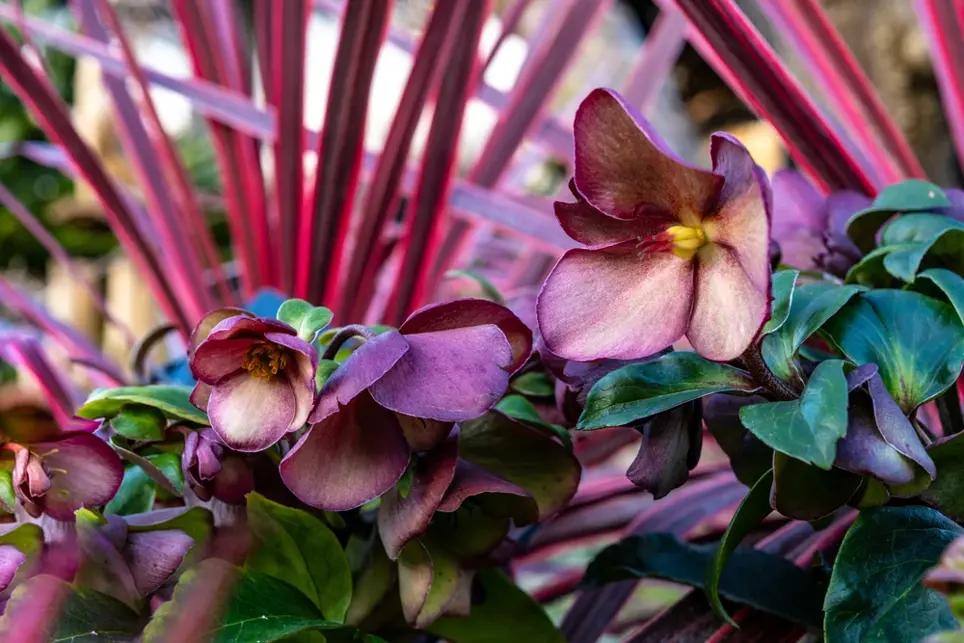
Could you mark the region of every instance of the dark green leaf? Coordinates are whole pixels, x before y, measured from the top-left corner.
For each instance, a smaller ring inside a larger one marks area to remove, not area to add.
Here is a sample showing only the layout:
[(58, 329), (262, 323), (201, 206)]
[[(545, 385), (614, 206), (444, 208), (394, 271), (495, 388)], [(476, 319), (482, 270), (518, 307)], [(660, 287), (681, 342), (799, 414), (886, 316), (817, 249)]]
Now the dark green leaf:
[(125, 469), (123, 480), (121, 485), (114, 497), (105, 507), (105, 514), (127, 515), (147, 512), (153, 509), (156, 493), (155, 484), (144, 472), (141, 468), (135, 465), (128, 465)]
[(920, 273), (914, 285), (916, 289), (927, 295), (939, 298), (943, 295), (957, 313), (960, 320), (964, 323), (964, 278), (949, 270), (940, 268), (935, 268)]
[(964, 272), (964, 230), (957, 228), (946, 230), (937, 237), (929, 241), (913, 244), (909, 247), (902, 245), (888, 253), (884, 259), (884, 267), (889, 273), (906, 282), (913, 282), (922, 263), (926, 257), (934, 258), (958, 272)]
[(329, 325), (333, 317), (332, 311), (324, 307), (316, 307), (303, 300), (297, 299), (288, 299), (278, 309), (276, 317), (280, 321), (287, 324), (296, 330), (299, 337), (305, 341), (312, 342), (318, 333)]
[(12, 471), (8, 469), (0, 469), (0, 510), (12, 514), (17, 504), (17, 500), (13, 486), (12, 475)]
[(192, 388), (184, 386), (162, 385), (135, 387), (122, 387), (111, 389), (100, 389), (92, 393), (84, 404), (77, 411), (77, 416), (89, 419), (111, 418), (118, 414), (126, 404), (139, 404), (149, 406), (159, 410), (171, 419), (181, 420), (209, 426), (207, 415), (190, 403), (189, 398)]
[(861, 477), (852, 473), (835, 468), (828, 471), (807, 464), (776, 451), (773, 458), (774, 475), (774, 488), (772, 504), (779, 513), (799, 520), (814, 521), (829, 515), (844, 505), (854, 496), (861, 484)]
[(0, 545), (11, 545), (15, 547), (22, 553), (29, 556), (39, 552), (43, 548), (44, 536), (43, 531), (39, 526), (32, 523), (24, 523), (8, 532), (0, 535)]
[(951, 205), (944, 192), (936, 185), (922, 180), (908, 180), (886, 188), (878, 194), (871, 206), (852, 215), (846, 226), (847, 233), (861, 251), (868, 252), (873, 248), (876, 234), (879, 229), (895, 212), (926, 212)]
[(132, 440), (145, 441), (159, 441), (165, 438), (166, 417), (162, 412), (150, 406), (135, 404), (128, 404), (123, 406), (119, 412), (110, 421), (112, 427), (116, 433)]
[(921, 494), (921, 498), (937, 507), (943, 513), (957, 520), (964, 520), (964, 452), (964, 434), (959, 434), (943, 439), (930, 445), (927, 450), (937, 469), (937, 477), (926, 490)]
[(565, 427), (547, 422), (539, 414), (536, 408), (524, 397), (520, 395), (508, 395), (497, 404), (495, 408), (509, 416), (525, 423), (530, 426), (557, 438), (571, 451), (573, 447), (572, 436)]
[(476, 578), (481, 589), (482, 601), (473, 604), (469, 617), (448, 617), (437, 620), (427, 630), (451, 643), (492, 643), (498, 641), (524, 641), (530, 643), (565, 643), (565, 639), (552, 623), (540, 605), (498, 570), (486, 569), (478, 571)]
[(964, 361), (964, 330), (955, 311), (947, 304), (910, 291), (881, 290), (863, 293), (849, 302), (823, 327), (829, 338), (855, 364), (876, 364), (886, 387), (905, 413), (909, 413), (922, 404), (938, 396), (956, 381)]
[(794, 358), (800, 347), (852, 298), (860, 289), (855, 286), (837, 286), (825, 283), (803, 284), (795, 288), (786, 322), (775, 332), (764, 338), (762, 344), (762, 353), (767, 364), (777, 376), (802, 386), (805, 381), (796, 364)]
[(304, 511), (277, 504), (255, 493), (247, 495), (248, 522), (254, 541), (246, 561), (246, 568), (282, 579), (297, 588), (312, 601), (330, 621), (342, 622), (351, 600), (352, 583), (349, 562), (337, 538), (323, 522)]
[(530, 371), (514, 378), (510, 385), (512, 389), (524, 395), (535, 397), (552, 397), (554, 394), (554, 387), (545, 374), (534, 371)]
[(876, 508), (863, 511), (845, 536), (836, 559), (824, 605), (825, 612), (824, 633), (828, 643), (859, 643), (922, 640), (927, 634), (955, 627), (955, 620), (944, 597), (920, 583), (924, 573), (937, 563), (945, 548), (964, 530), (935, 510), (918, 506)]
[(779, 329), (786, 321), (789, 313), (796, 280), (800, 272), (796, 270), (784, 270), (774, 274), (772, 278), (772, 292), (773, 300), (771, 304), (771, 316), (762, 329), (761, 335), (767, 335)]
[(707, 568), (706, 589), (707, 597), (716, 614), (731, 624), (736, 625), (727, 613), (719, 597), (719, 586), (721, 577), (728, 559), (740, 542), (772, 512), (770, 504), (770, 494), (773, 481), (773, 471), (769, 470), (755, 483), (737, 509), (727, 528), (711, 563)]
[[(808, 626), (819, 626), (821, 619), (821, 605), (823, 586), (812, 572), (799, 568), (785, 558), (750, 548), (737, 548), (732, 553), (720, 579), (719, 592), (725, 598)], [(717, 544), (694, 545), (681, 542), (674, 534), (652, 533), (627, 538), (602, 550), (588, 566), (583, 584), (592, 587), (632, 578), (660, 578), (703, 589), (708, 569), (713, 563)]]
[(892, 252), (903, 250), (911, 250), (915, 248), (914, 243), (877, 248), (867, 254), (849, 269), (844, 281), (849, 284), (855, 284), (866, 287), (889, 288), (897, 286), (900, 282), (887, 270), (885, 265), (886, 257)]
[(653, 361), (626, 366), (607, 375), (597, 382), (589, 392), (583, 413), (579, 420), (578, 429), (585, 430), (627, 425), (712, 393), (729, 392), (753, 393), (758, 388), (749, 373), (728, 365), (708, 361), (691, 352), (674, 352)]
[(316, 371), (316, 385), (320, 390), (323, 386), (338, 367), (339, 363), (334, 360), (320, 359)]
[(176, 496), (181, 497), (183, 490), (183, 473), (180, 463), (180, 457), (172, 453), (163, 453), (147, 455), (142, 455), (132, 450), (132, 445), (122, 436), (115, 435), (110, 437), (110, 444), (124, 460), (141, 468), (148, 477), (162, 489)]
[(836, 442), (846, 434), (847, 424), (848, 388), (843, 369), (844, 362), (837, 360), (830, 360), (820, 363), (814, 371), (799, 400), (751, 405), (740, 409), (740, 418), (746, 428), (766, 444), (774, 449), (807, 463), (811, 463), (823, 469), (829, 469), (833, 464), (836, 454)]
[(919, 243), (932, 241), (948, 230), (964, 230), (964, 224), (949, 217), (931, 213), (918, 213), (914, 214), (907, 214), (895, 219), (884, 228), (881, 237), (882, 245), (894, 245)]

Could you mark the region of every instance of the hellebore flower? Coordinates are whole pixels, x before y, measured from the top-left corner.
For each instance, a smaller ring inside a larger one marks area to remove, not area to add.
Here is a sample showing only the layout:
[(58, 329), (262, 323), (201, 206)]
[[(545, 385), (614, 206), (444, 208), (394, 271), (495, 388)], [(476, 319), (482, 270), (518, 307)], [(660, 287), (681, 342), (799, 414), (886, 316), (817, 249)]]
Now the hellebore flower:
[[(296, 430), (305, 423), (315, 400), (315, 374), (318, 358), (314, 347), (298, 337), (295, 329), (274, 319), (256, 317), (243, 312), (223, 319), (210, 328), (208, 317), (224, 314), (216, 311), (200, 322), (192, 337), (194, 348), (190, 357), (191, 371), (198, 380), (191, 399), (194, 404), (208, 413), (213, 429), (224, 444), (237, 451), (248, 452), (262, 451), (272, 445), (288, 432)], [(208, 327), (211, 332), (202, 337)]]
[(212, 429), (205, 429), (200, 431), (191, 430), (186, 433), (182, 455), (182, 468), (186, 481), (200, 500), (207, 501), (214, 497), (229, 504), (241, 505), (245, 504), (245, 495), (254, 489), (254, 474), (241, 455), (230, 451), (223, 444)]
[(768, 316), (770, 291), (769, 240), (769, 191), (765, 175), (741, 144), (727, 135), (715, 134), (711, 142), (712, 172), (692, 167), (664, 152), (648, 125), (612, 91), (596, 89), (581, 103), (574, 123), (576, 158), (574, 177), (570, 184), (576, 203), (556, 203), (556, 215), (567, 234), (587, 247), (569, 250), (553, 268), (538, 298), (538, 320), (546, 347), (561, 357), (581, 361), (643, 358), (663, 349), (685, 336), (696, 351), (709, 360), (726, 361), (738, 357), (752, 341)]
[(454, 423), (477, 417), (496, 404), (507, 388), (510, 375), (524, 364), (531, 351), (531, 332), (507, 308), (484, 300), (458, 300), (425, 307), (414, 313), (399, 328), (369, 338), (343, 362), (325, 383), (309, 419), (311, 427), (280, 463), (280, 473), (287, 487), (307, 505), (337, 511), (357, 507), (383, 494), (398, 481), (408, 467), (411, 453), (428, 450), (446, 438)]
[(774, 175), (771, 182), (774, 214), (773, 237), (779, 243), (783, 263), (802, 270), (819, 270), (843, 277), (851, 267), (861, 259), (862, 254), (846, 234), (846, 223), (855, 212), (870, 206), (871, 199), (857, 192), (845, 190), (837, 191), (825, 197), (803, 176), (792, 170), (782, 170)]

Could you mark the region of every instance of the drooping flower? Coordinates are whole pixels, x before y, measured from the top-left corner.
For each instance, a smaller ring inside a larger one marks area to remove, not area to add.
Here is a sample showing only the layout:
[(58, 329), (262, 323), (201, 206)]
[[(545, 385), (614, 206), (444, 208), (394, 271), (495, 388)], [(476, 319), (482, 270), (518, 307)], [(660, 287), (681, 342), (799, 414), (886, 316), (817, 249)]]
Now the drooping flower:
[(315, 400), (315, 373), (318, 359), (315, 347), (298, 337), (295, 329), (274, 319), (256, 317), (242, 311), (221, 320), (211, 327), (209, 317), (223, 315), (223, 311), (216, 311), (200, 322), (192, 337), (191, 369), (198, 382), (192, 395), (192, 403), (208, 413), (212, 427), (224, 444), (237, 451), (250, 452), (263, 450), (275, 443), (286, 433), (300, 428), (306, 421)]
[(846, 234), (846, 224), (854, 213), (869, 206), (871, 199), (857, 192), (846, 190), (837, 191), (825, 197), (803, 176), (792, 170), (782, 170), (774, 175), (771, 182), (773, 195), (773, 237), (779, 243), (783, 263), (802, 270), (815, 270), (824, 271), (841, 277), (845, 276), (850, 267), (860, 260), (863, 255)]
[(205, 429), (200, 431), (188, 430), (185, 435), (182, 465), (185, 480), (200, 500), (206, 501), (213, 497), (229, 504), (241, 505), (245, 503), (245, 495), (254, 489), (254, 475), (251, 469), (240, 454), (232, 452), (225, 447), (213, 430)]
[(538, 299), (538, 317), (542, 336), (551, 352), (578, 361), (645, 358), (684, 337), (707, 359), (726, 361), (739, 356), (755, 337), (769, 313), (769, 190), (765, 175), (740, 143), (725, 134), (715, 134), (711, 142), (712, 172), (692, 167), (665, 152), (646, 122), (610, 90), (595, 89), (584, 101), (575, 116), (576, 165), (571, 187), (576, 203), (556, 203), (556, 216), (570, 237), (587, 247), (569, 250), (552, 270)]
[(531, 351), (531, 332), (507, 308), (482, 300), (458, 300), (425, 307), (414, 313), (398, 329), (369, 338), (344, 361), (326, 382), (309, 420), (311, 427), (280, 464), (281, 477), (292, 492), (307, 504), (330, 510), (350, 510), (381, 495), (396, 483), (409, 465), (411, 453), (425, 451), (445, 440), (454, 423), (478, 417), (496, 404), (507, 388), (510, 375), (524, 364)]

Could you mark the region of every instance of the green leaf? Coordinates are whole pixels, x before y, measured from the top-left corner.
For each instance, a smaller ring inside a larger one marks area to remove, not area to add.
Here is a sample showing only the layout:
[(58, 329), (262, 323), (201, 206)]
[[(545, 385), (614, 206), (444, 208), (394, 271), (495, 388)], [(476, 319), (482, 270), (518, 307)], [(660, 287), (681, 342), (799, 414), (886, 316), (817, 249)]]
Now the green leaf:
[(466, 278), (475, 282), (480, 286), (484, 298), (501, 305), (505, 305), (505, 298), (495, 285), (489, 280), (476, 272), (456, 269), (447, 271), (444, 276), (446, 279), (459, 278)]
[(123, 436), (113, 435), (109, 439), (110, 444), (114, 449), (124, 460), (141, 468), (148, 477), (163, 490), (178, 497), (182, 496), (184, 480), (179, 456), (175, 454), (166, 452), (142, 455), (132, 450), (132, 445)]
[(586, 430), (627, 425), (712, 393), (729, 392), (751, 393), (757, 390), (756, 384), (748, 373), (734, 367), (706, 360), (691, 352), (674, 352), (655, 360), (626, 366), (607, 375), (598, 381), (589, 392), (584, 410), (576, 428)]
[(351, 599), (352, 585), (350, 565), (338, 539), (323, 522), (304, 511), (277, 504), (255, 493), (247, 495), (248, 524), (252, 533), (253, 543), (245, 565), (247, 569), (271, 575), (290, 583), (311, 599), (329, 621), (343, 622)]
[(956, 228), (946, 230), (930, 241), (913, 244), (909, 247), (902, 245), (885, 256), (884, 261), (884, 267), (889, 273), (906, 282), (911, 283), (915, 280), (917, 273), (926, 257), (937, 258), (942, 263), (952, 268), (958, 272), (964, 272), (964, 230)]
[(850, 360), (859, 365), (875, 363), (888, 390), (904, 411), (908, 414), (924, 403), (937, 397), (956, 381), (964, 362), (964, 329), (955, 311), (946, 304), (912, 291), (881, 290), (863, 293), (849, 302), (824, 327), (827, 336)]
[(939, 268), (935, 268), (919, 273), (913, 287), (924, 294), (940, 299), (942, 294), (957, 313), (960, 320), (964, 325), (964, 278), (950, 270)]
[(735, 626), (736, 624), (727, 613), (719, 597), (719, 583), (727, 561), (742, 540), (773, 511), (770, 505), (770, 495), (773, 479), (773, 471), (769, 470), (753, 486), (738, 507), (725, 532), (711, 564), (707, 567), (706, 588), (706, 595), (716, 615)]
[(321, 359), (318, 364), (315, 379), (317, 388), (322, 388), (340, 364), (334, 360)]
[(761, 331), (761, 335), (767, 335), (779, 329), (786, 321), (789, 313), (796, 280), (800, 272), (796, 270), (784, 270), (774, 274), (772, 278), (772, 292), (773, 300), (771, 306), (771, 315)]
[[(268, 575), (249, 570), (241, 570), (220, 559), (208, 559), (184, 573), (175, 588), (172, 600), (162, 605), (154, 614), (144, 633), (144, 643), (166, 643), (165, 634), (183, 613), (190, 611), (196, 613), (197, 609), (193, 607), (196, 601), (211, 601), (212, 579), (222, 579), (213, 589), (232, 588), (226, 608), (207, 635), (213, 643), (238, 643), (252, 641), (267, 643), (316, 628), (327, 629), (343, 627), (325, 619), (311, 600), (291, 585)], [(207, 607), (216, 607), (216, 602)]]
[(520, 395), (508, 395), (497, 404), (495, 408), (509, 416), (548, 434), (557, 438), (571, 451), (573, 447), (572, 435), (565, 427), (547, 422), (539, 414), (536, 408), (525, 398)]
[(0, 536), (0, 545), (11, 545), (27, 556), (31, 556), (41, 551), (43, 547), (44, 537), (43, 530), (39, 526), (32, 523), (25, 523)]
[(779, 452), (775, 452), (773, 460), (774, 482), (773, 506), (782, 515), (800, 520), (813, 521), (829, 515), (844, 505), (854, 496), (861, 484), (861, 476), (835, 468), (827, 471), (805, 463)]
[(144, 513), (152, 510), (155, 502), (156, 490), (154, 483), (144, 472), (141, 468), (135, 465), (128, 465), (125, 469), (123, 480), (120, 487), (115, 495), (105, 507), (105, 514), (126, 515)]
[(881, 236), (881, 242), (883, 246), (928, 242), (937, 238), (947, 231), (952, 229), (964, 230), (964, 224), (944, 215), (929, 213), (917, 213), (903, 215), (889, 223), (884, 229)]
[(961, 465), (964, 461), (964, 433), (945, 438), (930, 445), (927, 450), (928, 454), (932, 459), (937, 470), (937, 477), (921, 495), (921, 499), (937, 507), (940, 511), (956, 520), (964, 520), (964, 469)]
[(111, 389), (99, 389), (93, 392), (76, 413), (80, 417), (89, 419), (112, 418), (120, 412), (126, 404), (138, 404), (152, 407), (164, 413), (168, 418), (196, 423), (202, 425), (210, 425), (206, 414), (190, 403), (189, 398), (192, 389), (186, 386), (166, 385), (154, 385), (135, 387), (122, 387)]
[(493, 569), (483, 569), (477, 573), (476, 578), (482, 590), (482, 601), (473, 603), (469, 617), (447, 617), (436, 620), (427, 630), (451, 643), (491, 643), (495, 641), (524, 641), (530, 643), (565, 643), (565, 639), (552, 623), (540, 605), (501, 572)]
[(14, 512), (17, 502), (12, 480), (12, 471), (8, 469), (0, 469), (0, 510), (10, 514)]
[(876, 234), (880, 227), (894, 214), (898, 212), (910, 213), (920, 211), (926, 212), (951, 205), (942, 189), (935, 184), (919, 180), (908, 180), (886, 188), (879, 193), (870, 207), (853, 214), (847, 224), (846, 229), (848, 235), (862, 252), (867, 253), (874, 247)]
[(192, 550), (203, 551), (209, 541), (213, 528), (213, 518), (211, 512), (201, 506), (184, 510), (184, 508), (163, 510), (172, 514), (170, 518), (163, 520), (156, 519), (165, 515), (160, 511), (147, 515), (145, 521), (128, 519), (128, 531), (134, 533), (162, 530), (181, 530), (193, 539), (194, 543)]
[(544, 373), (533, 371), (514, 377), (510, 384), (511, 388), (519, 393), (533, 397), (552, 397), (554, 394), (554, 388), (552, 384)]
[(119, 412), (111, 419), (110, 423), (115, 432), (129, 439), (141, 441), (159, 441), (165, 438), (166, 418), (162, 412), (150, 406), (135, 404), (129, 404), (123, 406)]
[(904, 244), (902, 245), (888, 246), (874, 249), (866, 255), (849, 269), (845, 278), (846, 283), (868, 287), (883, 288), (889, 288), (897, 286), (900, 282), (887, 270), (885, 265), (886, 257), (892, 252), (900, 250), (914, 250), (915, 244)]
[(918, 506), (874, 508), (862, 511), (844, 538), (835, 562), (824, 605), (825, 613), (824, 632), (827, 643), (864, 643), (898, 641), (918, 641), (928, 634), (953, 628), (956, 623), (944, 596), (920, 583), (928, 569), (936, 564), (944, 550), (964, 529), (934, 510)]
[(278, 310), (276, 317), (280, 321), (289, 325), (296, 330), (299, 338), (309, 343), (313, 341), (317, 335), (329, 325), (333, 317), (332, 311), (324, 307), (316, 307), (306, 301), (298, 299), (290, 299), (282, 303)]
[(855, 295), (861, 290), (857, 286), (839, 286), (823, 283), (803, 284), (795, 288), (786, 321), (773, 333), (764, 338), (762, 344), (762, 353), (767, 364), (777, 376), (802, 386), (805, 381), (795, 362), (795, 356), (803, 344), (816, 332)]
[[(822, 584), (812, 572), (799, 568), (784, 558), (755, 549), (740, 547), (732, 552), (720, 578), (719, 592), (724, 598), (809, 626), (819, 626), (821, 619)], [(602, 550), (589, 565), (583, 582), (584, 586), (597, 587), (608, 583), (635, 578), (661, 578), (704, 590), (709, 567), (713, 564), (717, 548), (716, 543), (695, 545), (681, 542), (676, 535), (665, 533), (650, 533), (639, 536), (631, 536)]]
[(799, 400), (758, 404), (744, 407), (740, 411), (740, 418), (746, 428), (770, 447), (804, 462), (813, 464), (823, 469), (829, 469), (833, 464), (836, 454), (836, 444), (847, 432), (848, 388), (841, 360), (828, 360), (817, 365)]

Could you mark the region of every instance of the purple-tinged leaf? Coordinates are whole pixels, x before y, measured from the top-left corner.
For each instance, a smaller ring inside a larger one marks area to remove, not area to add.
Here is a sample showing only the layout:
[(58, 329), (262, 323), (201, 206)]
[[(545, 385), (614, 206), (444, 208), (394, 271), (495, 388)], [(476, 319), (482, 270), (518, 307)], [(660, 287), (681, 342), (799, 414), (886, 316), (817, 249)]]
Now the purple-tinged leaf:
[(674, 0), (692, 24), (691, 41), (698, 51), (750, 107), (774, 125), (799, 163), (826, 188), (835, 189), (847, 188), (873, 195), (880, 186), (880, 178), (872, 175), (864, 160), (857, 157), (836, 132), (734, 0), (707, 2), (696, 0)]
[(368, 104), (375, 65), (391, 14), (393, 0), (369, 0), (368, 2), (347, 2), (330, 87), (323, 131), (318, 141), (318, 167), (309, 204), (302, 211), (298, 234), (298, 254), (299, 270), (296, 294), (315, 302), (337, 302), (340, 295), (341, 268), (363, 156), (366, 110), (358, 108)]

